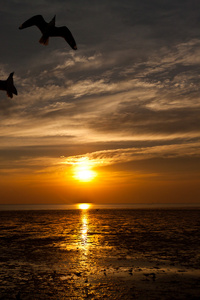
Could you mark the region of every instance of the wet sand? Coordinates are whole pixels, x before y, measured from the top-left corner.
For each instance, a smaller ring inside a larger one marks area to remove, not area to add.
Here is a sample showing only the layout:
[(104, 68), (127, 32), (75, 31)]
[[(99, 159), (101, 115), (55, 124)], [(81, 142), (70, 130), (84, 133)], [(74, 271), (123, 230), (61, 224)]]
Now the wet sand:
[[(141, 300), (152, 299), (200, 299), (199, 238), (199, 212), (163, 212), (159, 213), (153, 212), (126, 212), (93, 211), (81, 213), (42, 213), (28, 214), (23, 217), (19, 212), (15, 217), (11, 214), (9, 220), (8, 215), (4, 215), (4, 220), (1, 224), (0, 276), (0, 300), (59, 299), (137, 299)], [(179, 216), (179, 223), (175, 221)]]
[[(120, 259), (115, 262), (109, 261), (100, 268), (96, 267), (91, 271), (82, 268), (72, 272), (62, 271), (58, 269), (53, 271), (47, 270), (35, 269), (31, 276), (29, 271), (21, 268), (21, 276), (17, 278), (7, 278), (8, 281), (13, 282), (13, 286), (9, 283), (9, 288), (1, 286), (1, 300), (17, 299), (17, 295), (21, 295), (19, 299), (107, 299), (183, 299), (199, 299), (200, 285), (200, 274), (199, 270), (193, 269), (188, 269), (171, 266), (167, 263), (163, 264), (155, 264), (147, 262), (147, 267), (144, 261), (132, 263)], [(20, 284), (18, 287), (14, 282), (20, 279)], [(1, 284), (5, 283), (1, 281)], [(10, 290), (10, 296), (8, 293)]]

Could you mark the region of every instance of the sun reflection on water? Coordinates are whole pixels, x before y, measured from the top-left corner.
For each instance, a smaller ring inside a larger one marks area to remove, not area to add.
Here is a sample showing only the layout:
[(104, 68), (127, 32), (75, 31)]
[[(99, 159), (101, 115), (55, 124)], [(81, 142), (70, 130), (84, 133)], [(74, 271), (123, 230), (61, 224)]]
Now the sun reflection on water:
[(83, 210), (85, 211), (82, 211), (82, 215), (81, 219), (82, 223), (81, 230), (81, 242), (82, 246), (87, 246), (88, 229), (88, 218), (87, 211)]

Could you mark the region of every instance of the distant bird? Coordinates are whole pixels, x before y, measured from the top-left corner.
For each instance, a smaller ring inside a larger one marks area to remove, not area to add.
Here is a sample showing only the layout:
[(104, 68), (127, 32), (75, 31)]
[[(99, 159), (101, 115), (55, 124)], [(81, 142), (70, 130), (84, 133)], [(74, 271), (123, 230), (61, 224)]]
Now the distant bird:
[(63, 37), (73, 50), (77, 50), (77, 46), (73, 36), (69, 29), (66, 26), (58, 27), (55, 26), (55, 22), (56, 16), (54, 16), (52, 20), (48, 23), (45, 21), (42, 15), (37, 15), (32, 17), (23, 23), (18, 29), (22, 29), (36, 25), (42, 33), (43, 34), (39, 41), (39, 43), (43, 44), (44, 45), (48, 45), (49, 37)]
[(7, 79), (8, 80), (0, 80), (0, 90), (5, 90), (7, 93), (8, 97), (13, 98), (13, 94), (17, 95), (18, 94), (16, 89), (14, 85), (13, 78), (14, 72), (12, 72)]

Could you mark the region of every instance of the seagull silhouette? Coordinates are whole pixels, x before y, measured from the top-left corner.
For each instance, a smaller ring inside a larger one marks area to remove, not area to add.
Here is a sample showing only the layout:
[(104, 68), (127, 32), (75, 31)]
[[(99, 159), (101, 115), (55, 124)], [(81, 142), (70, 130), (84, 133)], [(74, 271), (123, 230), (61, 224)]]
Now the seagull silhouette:
[(44, 45), (48, 45), (49, 37), (63, 37), (73, 50), (77, 50), (77, 46), (73, 36), (69, 29), (66, 26), (58, 27), (55, 26), (55, 22), (56, 16), (54, 16), (52, 20), (48, 23), (45, 21), (42, 15), (37, 15), (32, 17), (23, 23), (18, 29), (22, 29), (36, 25), (42, 33), (43, 34), (39, 41), (39, 43), (43, 44)]
[(5, 90), (7, 93), (8, 97), (13, 98), (13, 94), (17, 95), (18, 94), (16, 89), (14, 85), (13, 78), (14, 72), (12, 72), (7, 79), (8, 80), (0, 80), (0, 90)]

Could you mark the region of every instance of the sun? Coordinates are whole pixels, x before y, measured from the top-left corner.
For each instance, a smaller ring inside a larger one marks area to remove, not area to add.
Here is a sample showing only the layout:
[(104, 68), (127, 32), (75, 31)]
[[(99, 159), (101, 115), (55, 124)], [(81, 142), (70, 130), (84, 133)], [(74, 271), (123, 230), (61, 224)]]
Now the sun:
[(91, 170), (89, 166), (85, 165), (79, 165), (78, 167), (77, 165), (74, 171), (74, 178), (80, 181), (84, 182), (88, 182), (93, 180), (96, 175), (96, 173), (92, 170)]
[(93, 179), (94, 177), (94, 175), (92, 171), (90, 170), (83, 170), (85, 169), (78, 171), (76, 174), (76, 178), (77, 178), (82, 181), (89, 181)]
[(87, 203), (80, 203), (82, 204), (78, 204), (78, 208), (84, 210), (89, 209), (91, 205)]

